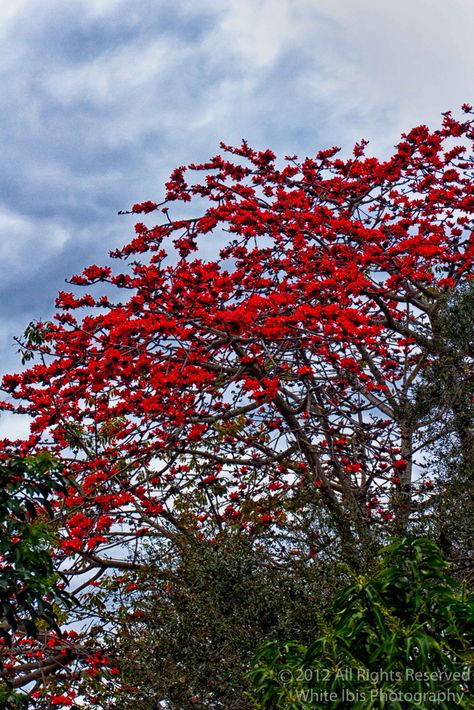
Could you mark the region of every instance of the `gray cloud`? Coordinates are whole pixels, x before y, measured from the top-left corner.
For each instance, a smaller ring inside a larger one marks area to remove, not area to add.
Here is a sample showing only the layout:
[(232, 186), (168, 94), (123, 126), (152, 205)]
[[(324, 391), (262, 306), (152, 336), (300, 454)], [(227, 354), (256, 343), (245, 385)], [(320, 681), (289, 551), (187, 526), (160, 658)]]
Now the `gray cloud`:
[(50, 316), (55, 295), (65, 278), (88, 263), (103, 261), (107, 250), (127, 240), (134, 219), (118, 218), (116, 212), (140, 200), (160, 197), (163, 181), (175, 165), (203, 159), (216, 152), (220, 138), (234, 144), (244, 137), (257, 147), (271, 147), (281, 153), (311, 153), (322, 146), (338, 144), (347, 149), (361, 137), (371, 138), (374, 152), (387, 153), (401, 131), (417, 123), (437, 121), (440, 112), (467, 102), (474, 48), (469, 35), (474, 15), (472, 0), (400, 0), (396, 3), (382, 3), (377, 0), (257, 0), (133, 0), (71, 0), (3, 0), (0, 10), (1, 145), (0, 196), (0, 314), (3, 319), (0, 331), (4, 370), (14, 366), (9, 338), (12, 332), (20, 332), (31, 318)]

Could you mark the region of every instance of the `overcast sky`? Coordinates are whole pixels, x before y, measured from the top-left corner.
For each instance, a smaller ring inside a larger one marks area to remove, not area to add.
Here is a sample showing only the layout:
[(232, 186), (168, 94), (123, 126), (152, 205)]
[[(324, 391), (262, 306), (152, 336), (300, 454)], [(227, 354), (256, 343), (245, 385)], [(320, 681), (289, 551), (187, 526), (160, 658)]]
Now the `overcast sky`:
[(375, 155), (387, 154), (402, 132), (419, 123), (437, 124), (441, 112), (473, 101), (474, 42), (474, 0), (117, 0), (2, 0), (0, 7), (1, 134), (0, 205), (0, 329), (1, 371), (14, 370), (18, 361), (12, 336), (21, 333), (30, 320), (50, 317), (56, 292), (64, 286), (64, 279), (88, 264), (102, 262), (108, 250), (125, 242), (132, 231), (133, 219), (116, 215), (137, 201), (160, 198), (163, 182), (175, 165), (202, 160), (217, 152), (219, 140), (235, 144), (245, 137), (252, 146), (303, 156), (335, 144), (349, 150), (356, 139), (367, 138)]

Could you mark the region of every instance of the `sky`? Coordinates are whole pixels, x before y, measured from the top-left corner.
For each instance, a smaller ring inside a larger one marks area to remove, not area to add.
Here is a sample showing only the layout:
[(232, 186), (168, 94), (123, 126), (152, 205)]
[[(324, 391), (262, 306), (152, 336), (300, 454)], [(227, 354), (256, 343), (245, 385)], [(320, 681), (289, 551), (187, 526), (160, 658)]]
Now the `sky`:
[[(135, 219), (116, 214), (139, 201), (161, 199), (163, 184), (174, 166), (203, 160), (218, 152), (219, 141), (238, 145), (243, 137), (255, 148), (270, 148), (278, 154), (314, 155), (321, 148), (339, 144), (347, 153), (358, 139), (368, 138), (373, 155), (386, 156), (403, 131), (421, 123), (437, 126), (442, 112), (473, 101), (474, 44), (471, 36), (474, 23), (474, 2), (467, 0), (205, 0), (2, 0), (0, 7), (0, 338), (1, 374), (20, 368), (14, 336), (21, 334), (30, 321), (50, 318), (57, 292), (65, 288), (64, 279), (92, 263), (103, 263), (108, 251), (129, 241)], [(19, 427), (5, 414), (0, 424), (6, 436)]]

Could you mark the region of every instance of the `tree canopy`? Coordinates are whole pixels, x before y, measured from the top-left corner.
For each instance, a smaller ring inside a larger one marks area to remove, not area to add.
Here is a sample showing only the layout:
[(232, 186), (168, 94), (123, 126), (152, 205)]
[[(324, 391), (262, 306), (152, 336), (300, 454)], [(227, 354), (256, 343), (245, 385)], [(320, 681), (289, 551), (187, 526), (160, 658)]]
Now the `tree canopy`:
[[(75, 291), (60, 292), (53, 320), (30, 325), (21, 344), (26, 370), (3, 377), (4, 408), (33, 418), (29, 439), (1, 444), (4, 457), (48, 452), (58, 460), (76, 484), (55, 497), (55, 541), (72, 584), (83, 592), (79, 618), (101, 619), (82, 631), (71, 665), (63, 665), (57, 686), (71, 688), (85, 667), (92, 668), (88, 683), (108, 667), (107, 688), (115, 689), (113, 652), (101, 650), (100, 635), (113, 621), (107, 610), (107, 590), (114, 586), (134, 592), (135, 577), (151, 554), (158, 569), (180, 554), (189, 540), (211, 544), (228, 534), (266, 543), (276, 566), (295, 558), (317, 566), (331, 560), (345, 561), (361, 572), (370, 567), (375, 547), (388, 536), (423, 527), (426, 514), (444, 496), (431, 463), (434, 449), (447, 433), (442, 418), (449, 420), (449, 434), (465, 462), (472, 462), (472, 434), (468, 393), (433, 399), (425, 385), (430, 373), (439, 373), (451, 393), (462, 372), (472, 384), (472, 339), (465, 332), (451, 337), (446, 331), (446, 307), (469, 297), (474, 252), (472, 146), (474, 134), (469, 105), (462, 119), (446, 112), (440, 129), (418, 126), (402, 136), (389, 159), (367, 157), (365, 140), (355, 146), (352, 157), (343, 159), (334, 147), (305, 159), (289, 156), (280, 162), (271, 151), (221, 145), (221, 153), (204, 163), (175, 169), (166, 185), (163, 201), (136, 203), (128, 214), (144, 215), (129, 243), (111, 253), (111, 264), (89, 266), (69, 280)], [(92, 707), (100, 695), (97, 686), (87, 696)]]
[(290, 710), (310, 710), (314, 708), (368, 710), (387, 707), (398, 710), (417, 708), (425, 710), (435, 706), (447, 710), (454, 707), (472, 708), (472, 674), (474, 641), (474, 594), (459, 589), (447, 573), (447, 566), (437, 546), (428, 538), (411, 541), (404, 539), (384, 548), (379, 567), (369, 579), (359, 577), (337, 595), (331, 620), (322, 621), (318, 637), (307, 647), (294, 642), (280, 644), (272, 640), (260, 649), (250, 673), (259, 707)]

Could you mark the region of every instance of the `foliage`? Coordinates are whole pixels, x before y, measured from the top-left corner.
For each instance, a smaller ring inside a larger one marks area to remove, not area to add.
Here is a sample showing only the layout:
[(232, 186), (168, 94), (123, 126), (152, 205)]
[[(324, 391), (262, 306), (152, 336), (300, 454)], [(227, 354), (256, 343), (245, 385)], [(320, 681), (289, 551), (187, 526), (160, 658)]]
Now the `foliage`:
[(152, 710), (165, 700), (170, 708), (225, 708), (229, 710), (241, 710), (252, 707), (245, 695), (248, 685), (245, 674), (257, 646), (269, 635), (284, 640), (290, 634), (296, 635), (302, 642), (308, 642), (316, 630), (313, 611), (315, 605), (327, 605), (346, 573), (326, 565), (309, 565), (297, 560), (285, 566), (277, 566), (270, 552), (260, 543), (254, 544), (245, 536), (233, 536), (211, 542), (185, 542), (174, 569), (152, 566), (137, 581), (134, 604), (122, 611), (120, 631), (111, 642), (115, 641), (122, 681), (130, 688), (117, 702), (117, 708), (135, 707), (145, 710)]
[(31, 700), (25, 693), (17, 692), (6, 686), (0, 686), (0, 707), (4, 708), (4, 710), (27, 710), (28, 707), (31, 707)]
[(50, 502), (53, 496), (66, 492), (71, 483), (63, 474), (57, 463), (47, 453), (23, 458), (12, 458), (0, 463), (0, 565), (2, 576), (0, 580), (0, 616), (3, 621), (0, 634), (5, 644), (11, 645), (11, 630), (16, 631), (21, 627), (26, 636), (36, 636), (38, 632), (37, 623), (38, 619), (55, 628), (57, 619), (54, 604), (70, 605), (70, 595), (63, 589), (64, 582), (51, 554), (51, 534), (46, 521), (55, 515)]
[(419, 417), (436, 414), (435, 421), (448, 435), (455, 433), (458, 444), (458, 455), (460, 471), (466, 473), (472, 470), (474, 463), (473, 405), (474, 397), (474, 373), (472, 366), (474, 355), (474, 283), (470, 281), (457, 289), (448, 291), (440, 301), (436, 315), (437, 336), (441, 341), (446, 351), (444, 357), (431, 362), (425, 372), (423, 380), (419, 382), (416, 392), (416, 405), (413, 413), (415, 417)]
[(474, 470), (474, 432), (473, 428), (474, 372), (472, 365), (474, 353), (474, 284), (472, 280), (462, 288), (448, 293), (442, 300), (436, 316), (440, 336), (450, 352), (445, 358), (432, 362), (417, 386), (413, 416), (418, 419), (425, 418), (431, 425), (427, 435), (433, 443), (429, 459), (430, 469), (436, 473), (430, 504), (425, 510), (420, 530), (424, 530), (439, 541), (443, 551), (454, 564), (453, 574), (463, 579), (469, 576), (471, 585), (474, 581), (474, 558), (472, 554), (472, 531), (474, 524), (474, 489), (472, 485), (472, 477)]
[(373, 708), (407, 709), (415, 706), (426, 710), (434, 706), (447, 710), (454, 707), (472, 708), (472, 669), (474, 658), (474, 596), (457, 587), (447, 574), (447, 566), (438, 547), (428, 539), (405, 540), (386, 547), (379, 570), (369, 578), (358, 578), (337, 596), (331, 621), (322, 627), (319, 636), (308, 646), (293, 642), (269, 642), (260, 649), (250, 673), (257, 707), (302, 710), (318, 707), (369, 710)]
[[(26, 643), (28, 638), (36, 639), (41, 630), (51, 628), (59, 631), (58, 622), (63, 611), (71, 606), (73, 598), (65, 589), (66, 578), (61, 574), (53, 555), (51, 530), (47, 523), (54, 517), (53, 498), (68, 491), (72, 483), (64, 474), (61, 467), (47, 452), (34, 456), (5, 458), (0, 463), (0, 616), (1, 620), (0, 633), (3, 649), (10, 649), (5, 658), (17, 654), (17, 646)], [(14, 691), (11, 682), (13, 678), (9, 661), (4, 664), (0, 653), (1, 674), (0, 699), (2, 708), (14, 710), (31, 706), (31, 701), (24, 694)]]

